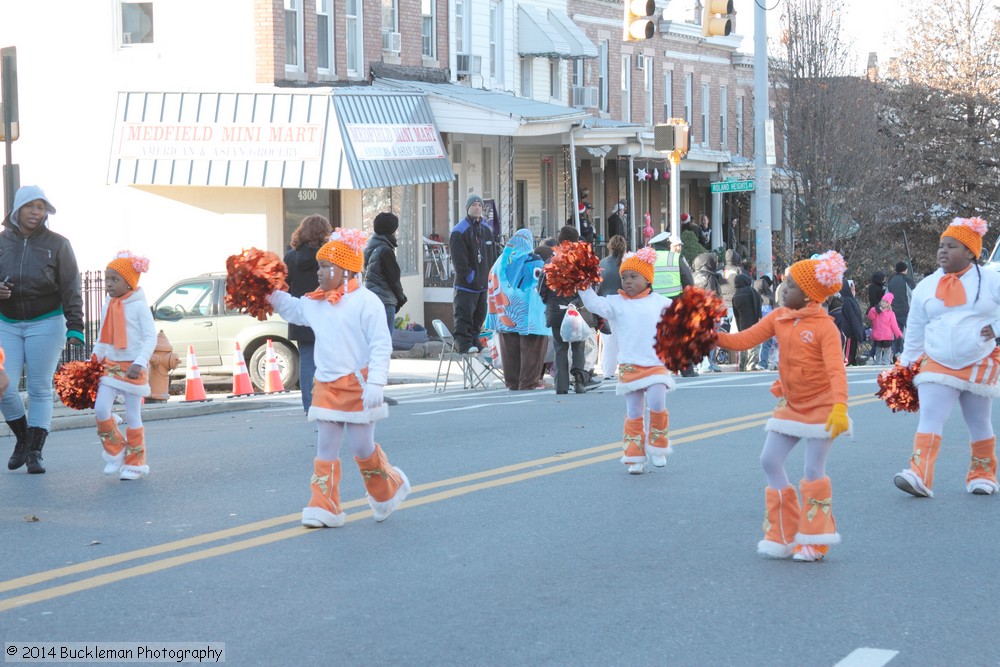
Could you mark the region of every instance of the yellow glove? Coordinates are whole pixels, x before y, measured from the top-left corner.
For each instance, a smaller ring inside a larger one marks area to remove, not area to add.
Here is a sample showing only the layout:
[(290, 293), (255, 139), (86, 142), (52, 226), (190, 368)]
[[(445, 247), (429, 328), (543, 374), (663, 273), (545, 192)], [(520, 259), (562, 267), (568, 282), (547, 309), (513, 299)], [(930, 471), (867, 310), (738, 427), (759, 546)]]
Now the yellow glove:
[(836, 403), (833, 407), (826, 423), (825, 430), (830, 433), (830, 438), (834, 439), (849, 429), (849, 421), (847, 413), (847, 405), (844, 403)]

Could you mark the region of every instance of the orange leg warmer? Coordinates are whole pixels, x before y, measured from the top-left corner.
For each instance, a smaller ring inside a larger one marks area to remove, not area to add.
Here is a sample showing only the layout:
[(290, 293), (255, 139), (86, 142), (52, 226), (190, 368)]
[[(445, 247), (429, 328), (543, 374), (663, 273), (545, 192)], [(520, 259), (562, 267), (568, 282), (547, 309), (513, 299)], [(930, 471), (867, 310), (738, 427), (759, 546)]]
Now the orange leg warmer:
[(118, 428), (114, 418), (110, 418), (106, 420), (96, 420), (97, 432), (105, 451), (109, 456), (116, 457), (124, 448), (127, 443)]
[(836, 544), (840, 542), (840, 537), (836, 530), (836, 525), (832, 509), (832, 490), (829, 476), (816, 480), (800, 480), (800, 487), (802, 506), (799, 522), (799, 531), (794, 540), (800, 544), (821, 545)]
[(779, 491), (767, 486), (765, 492), (766, 514), (763, 525), (764, 539), (758, 543), (758, 553), (777, 558), (784, 558), (791, 555), (800, 521), (800, 509), (798, 495), (794, 486), (789, 485)]
[(327, 461), (316, 458), (314, 462), (314, 472), (310, 482), (311, 495), (308, 506), (323, 509), (337, 516), (341, 513), (339, 493), (339, 483), (341, 479), (341, 464), (340, 460), (332, 461)]
[(645, 448), (645, 430), (642, 416), (634, 419), (630, 419), (626, 418), (624, 425), (624, 450), (621, 462), (626, 464), (635, 463), (643, 463), (646, 461)]

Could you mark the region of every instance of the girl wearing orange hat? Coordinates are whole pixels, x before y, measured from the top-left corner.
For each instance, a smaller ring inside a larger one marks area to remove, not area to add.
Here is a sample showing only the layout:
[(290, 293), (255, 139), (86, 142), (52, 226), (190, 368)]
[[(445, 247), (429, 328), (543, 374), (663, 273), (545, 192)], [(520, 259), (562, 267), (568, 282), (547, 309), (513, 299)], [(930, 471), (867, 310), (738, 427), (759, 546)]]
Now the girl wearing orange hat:
[[(98, 435), (104, 448), (105, 474), (118, 474), (121, 480), (136, 480), (148, 474), (143, 423), (141, 419), (142, 398), (150, 394), (147, 371), (149, 357), (155, 350), (157, 335), (153, 319), (143, 291), (138, 285), (140, 275), (148, 270), (149, 260), (122, 250), (107, 266), (105, 274), (106, 298), (102, 308), (100, 338), (92, 353), (104, 364), (104, 374), (101, 378), (95, 402), (95, 414)], [(126, 433), (123, 437), (112, 414), (113, 402), (119, 393), (125, 398)]]
[[(831, 482), (825, 471), (826, 461), (834, 439), (842, 433), (850, 433), (852, 424), (847, 414), (847, 383), (840, 334), (834, 321), (821, 306), (827, 298), (840, 291), (846, 264), (838, 253), (830, 251), (822, 255), (792, 264), (786, 276), (785, 306), (777, 308), (752, 327), (735, 334), (719, 333), (718, 346), (728, 349), (747, 350), (775, 336), (779, 347), (778, 379), (770, 389), (779, 401), (765, 428), (767, 435), (760, 461), (769, 482), (765, 490), (766, 512), (763, 540), (758, 544), (758, 552), (765, 556), (806, 561), (822, 560), (831, 545), (840, 542), (832, 510)], [(801, 506), (795, 487), (790, 484), (783, 464), (793, 448), (802, 439), (806, 443), (804, 477), (800, 482)]]
[(1000, 352), (994, 340), (1000, 332), (1000, 275), (991, 271), (981, 271), (977, 262), (982, 250), (982, 238), (987, 230), (987, 222), (979, 218), (955, 218), (941, 235), (937, 256), (939, 269), (922, 280), (913, 291), (904, 345), (898, 364), (909, 365), (919, 361), (920, 372), (915, 378), (919, 399), (919, 420), (909, 467), (894, 476), (894, 483), (900, 489), (917, 497), (933, 497), (933, 475), (944, 425), (957, 401), (970, 434), (971, 464), (966, 477), (966, 491), (979, 495), (990, 495), (998, 491), (995, 439), (991, 416), (993, 399), (1000, 394)]
[[(656, 354), (653, 343), (662, 310), (671, 304), (671, 298), (651, 292), (656, 256), (656, 250), (646, 247), (625, 255), (619, 269), (622, 286), (617, 295), (598, 296), (592, 287), (579, 292), (585, 307), (593, 313), (608, 320), (619, 342), (618, 361), (619, 382), (615, 393), (626, 397), (626, 410), (623, 442), (624, 452), (621, 461), (627, 466), (629, 474), (642, 474), (648, 456), (655, 467), (663, 467), (669, 454), (667, 392), (675, 388), (674, 380)], [(649, 433), (644, 426), (644, 411), (649, 408)]]
[(385, 453), (374, 439), (374, 422), (389, 415), (382, 392), (387, 379), (392, 346), (385, 308), (380, 298), (359, 283), (357, 276), (362, 270), (366, 235), (358, 229), (337, 229), (317, 253), (319, 289), (297, 299), (283, 291), (273, 292), (268, 298), (278, 314), (290, 323), (312, 327), (316, 337), (314, 352), (316, 367), (312, 400), (307, 419), (317, 422), (318, 442), (313, 474), (310, 481), (311, 499), (302, 512), (302, 525), (311, 528), (343, 526), (346, 516), (340, 507), (339, 482), (341, 478), (340, 447), (346, 441), (361, 472), (375, 520), (384, 521), (409, 493), (410, 485), (400, 468), (391, 466)]

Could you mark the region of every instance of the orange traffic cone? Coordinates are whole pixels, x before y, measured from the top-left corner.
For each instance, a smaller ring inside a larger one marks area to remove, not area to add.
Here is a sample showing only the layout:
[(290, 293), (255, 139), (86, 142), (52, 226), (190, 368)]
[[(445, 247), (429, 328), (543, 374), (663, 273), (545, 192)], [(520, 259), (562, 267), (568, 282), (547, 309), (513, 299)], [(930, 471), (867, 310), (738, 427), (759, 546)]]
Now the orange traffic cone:
[(186, 386), (185, 401), (208, 401), (202, 379), (192, 345), (189, 346), (186, 363)]
[(264, 393), (280, 393), (285, 391), (281, 377), (275, 351), (271, 340), (267, 338), (266, 365), (265, 384)]
[(248, 371), (239, 342), (235, 342), (234, 363), (233, 386), (231, 397), (235, 397), (247, 395), (252, 395), (254, 392)]

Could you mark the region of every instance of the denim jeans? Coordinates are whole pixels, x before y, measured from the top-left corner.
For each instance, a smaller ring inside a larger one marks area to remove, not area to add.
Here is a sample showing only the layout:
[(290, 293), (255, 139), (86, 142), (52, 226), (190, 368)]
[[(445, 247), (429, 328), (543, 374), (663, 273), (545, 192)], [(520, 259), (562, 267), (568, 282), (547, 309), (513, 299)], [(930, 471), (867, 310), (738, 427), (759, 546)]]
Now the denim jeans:
[(61, 314), (40, 320), (13, 323), (0, 321), (0, 343), (5, 353), (4, 366), (10, 380), (8, 388), (0, 400), (0, 408), (6, 421), (16, 420), (25, 414), (25, 406), (18, 388), (23, 368), (27, 366), (26, 386), (29, 399), (30, 412), (27, 421), (29, 426), (50, 430), (53, 411), (53, 377), (66, 341), (66, 328), (65, 319)]
[(311, 403), (314, 376), (315, 372), (314, 351), (315, 342), (306, 342), (298, 341), (299, 361), (299, 382), (303, 407), (307, 413)]

